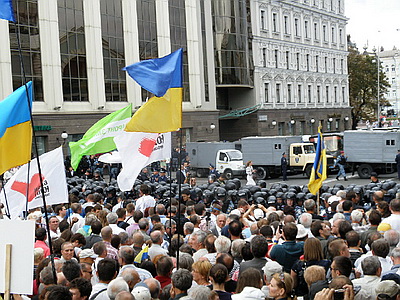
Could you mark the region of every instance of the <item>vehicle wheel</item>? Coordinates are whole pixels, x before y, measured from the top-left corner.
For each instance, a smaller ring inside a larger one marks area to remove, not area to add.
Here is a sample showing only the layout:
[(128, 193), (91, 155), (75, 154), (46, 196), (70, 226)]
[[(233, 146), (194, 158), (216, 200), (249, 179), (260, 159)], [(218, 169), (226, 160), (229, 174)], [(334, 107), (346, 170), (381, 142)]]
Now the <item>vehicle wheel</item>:
[(312, 167), (314, 167), (310, 164), (306, 166), (305, 173), (307, 178), (310, 178), (312, 170)]
[(258, 167), (256, 171), (256, 173), (257, 179), (262, 180), (266, 179), (267, 177), (268, 179), (268, 173), (267, 169), (266, 169), (263, 167)]
[(370, 177), (373, 170), (371, 166), (367, 164), (363, 164), (359, 166), (357, 171), (360, 178), (362, 179), (366, 179)]
[(224, 174), (226, 178), (227, 179), (231, 179), (233, 178), (233, 174), (232, 170), (228, 169), (227, 168), (224, 172)]
[(200, 178), (205, 177), (205, 173), (203, 169), (196, 169), (196, 177)]

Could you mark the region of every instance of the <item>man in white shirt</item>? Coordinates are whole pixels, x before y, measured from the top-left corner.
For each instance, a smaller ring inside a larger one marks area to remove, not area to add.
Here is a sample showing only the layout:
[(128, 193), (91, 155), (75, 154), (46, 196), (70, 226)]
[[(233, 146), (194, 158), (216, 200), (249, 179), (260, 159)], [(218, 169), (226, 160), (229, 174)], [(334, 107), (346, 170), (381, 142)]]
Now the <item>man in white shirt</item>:
[(161, 231), (156, 230), (150, 234), (151, 242), (152, 240), (152, 246), (149, 248), (148, 253), (151, 260), (153, 260), (156, 256), (161, 254), (163, 255), (167, 255), (168, 251), (167, 250), (162, 248), (161, 246), (163, 242), (163, 235)]
[(109, 300), (107, 293), (107, 289), (109, 282), (116, 277), (117, 273), (117, 265), (115, 261), (111, 259), (105, 258), (99, 262), (97, 266), (97, 274), (99, 279), (99, 283), (95, 284), (92, 289), (91, 295), (90, 295), (89, 299), (94, 300)]
[(376, 285), (380, 282), (381, 278), (380, 278), (382, 270), (380, 262), (377, 256), (370, 256), (365, 258), (361, 264), (362, 269), (365, 277), (352, 280), (353, 286), (361, 286), (361, 290), (363, 290), (368, 297), (363, 299), (374, 300), (378, 297), (376, 297), (375, 289)]
[(190, 236), (188, 244), (196, 251), (193, 255), (194, 262), (197, 262), (200, 258), (208, 253), (209, 252), (205, 249), (205, 245), (204, 242), (207, 235), (207, 233), (201, 230), (199, 230), (195, 232)]
[(391, 228), (397, 231), (400, 231), (400, 199), (393, 199), (390, 203), (390, 209), (392, 213), (391, 216), (388, 217), (382, 220), (382, 223), (385, 223), (390, 224)]
[(106, 216), (106, 217), (110, 227), (111, 227), (113, 236), (114, 235), (117, 235), (122, 232), (125, 232), (125, 230), (117, 226), (118, 219), (118, 215), (116, 213), (112, 212)]
[(135, 210), (139, 210), (143, 213), (144, 213), (146, 208), (155, 206), (156, 202), (153, 197), (149, 195), (151, 192), (151, 190), (149, 186), (145, 184), (141, 184), (139, 192), (140, 198), (137, 199), (136, 204)]

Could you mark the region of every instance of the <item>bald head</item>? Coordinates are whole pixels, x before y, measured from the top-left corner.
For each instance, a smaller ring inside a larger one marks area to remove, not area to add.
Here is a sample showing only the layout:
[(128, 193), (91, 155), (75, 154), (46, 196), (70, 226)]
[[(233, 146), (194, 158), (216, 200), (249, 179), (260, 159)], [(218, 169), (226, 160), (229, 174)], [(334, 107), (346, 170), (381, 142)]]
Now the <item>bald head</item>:
[(130, 267), (126, 268), (122, 271), (120, 276), (126, 281), (129, 287), (130, 291), (132, 291), (132, 290), (136, 284), (140, 282), (140, 278), (138, 272), (133, 268)]
[(111, 241), (112, 235), (112, 230), (110, 226), (104, 226), (106, 227), (102, 228), (101, 232), (101, 236), (104, 241)]
[(148, 286), (151, 296), (152, 299), (158, 299), (161, 291), (161, 286), (159, 281), (153, 278), (149, 278), (145, 280), (144, 279), (144, 283)]
[(155, 230), (157, 231), (153, 231), (150, 235), (150, 236), (152, 243), (161, 245), (163, 241), (162, 235), (161, 231)]
[(133, 300), (135, 299), (133, 295), (129, 292), (125, 291), (121, 291), (123, 292), (120, 292), (116, 295), (115, 300)]
[(134, 246), (138, 247), (142, 247), (142, 246), (144, 243), (144, 237), (142, 233), (138, 232), (137, 232), (133, 234), (132, 239)]

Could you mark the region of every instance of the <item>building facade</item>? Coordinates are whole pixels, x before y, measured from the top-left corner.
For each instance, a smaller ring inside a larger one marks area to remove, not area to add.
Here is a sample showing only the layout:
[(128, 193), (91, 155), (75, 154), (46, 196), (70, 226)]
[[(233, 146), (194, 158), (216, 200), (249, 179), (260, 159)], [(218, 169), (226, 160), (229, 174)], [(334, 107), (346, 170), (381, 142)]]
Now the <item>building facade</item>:
[(392, 106), (387, 109), (392, 110), (398, 117), (400, 113), (400, 55), (400, 51), (395, 46), (393, 50), (379, 52), (379, 59), (381, 63), (382, 69), (385, 74), (390, 85), (387, 92), (383, 97), (388, 100)]
[[(0, 33), (3, 43), (0, 52), (0, 98), (3, 99), (26, 80), (33, 80), (35, 97), (33, 107), (36, 134), (41, 151), (48, 151), (58, 146), (60, 134), (65, 130), (69, 135), (68, 141), (78, 140), (90, 126), (102, 117), (131, 103), (136, 110), (151, 96), (121, 70), (125, 66), (146, 59), (160, 57), (182, 47), (184, 51), (184, 74), (183, 135), (185, 141), (216, 140), (233, 140), (252, 135), (278, 135), (315, 133), (320, 120), (328, 131), (342, 130), (347, 127), (346, 117), (350, 115), (348, 92), (344, 0), (201, 0), (15, 0), (14, 5), (17, 24), (0, 20)], [(24, 70), (20, 68), (23, 60)], [(209, 128), (212, 123), (216, 129)]]

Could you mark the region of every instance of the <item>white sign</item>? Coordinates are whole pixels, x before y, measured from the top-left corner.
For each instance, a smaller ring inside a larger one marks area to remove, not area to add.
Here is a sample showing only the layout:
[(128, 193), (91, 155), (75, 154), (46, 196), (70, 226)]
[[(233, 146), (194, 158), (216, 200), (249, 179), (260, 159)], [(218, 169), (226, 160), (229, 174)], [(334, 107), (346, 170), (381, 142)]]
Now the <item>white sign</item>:
[(34, 241), (35, 229), (35, 221), (7, 220), (0, 220), (0, 293), (5, 293), (5, 268), (6, 244), (12, 244), (11, 257), (11, 293), (16, 294), (22, 294), (31, 295), (33, 286)]

